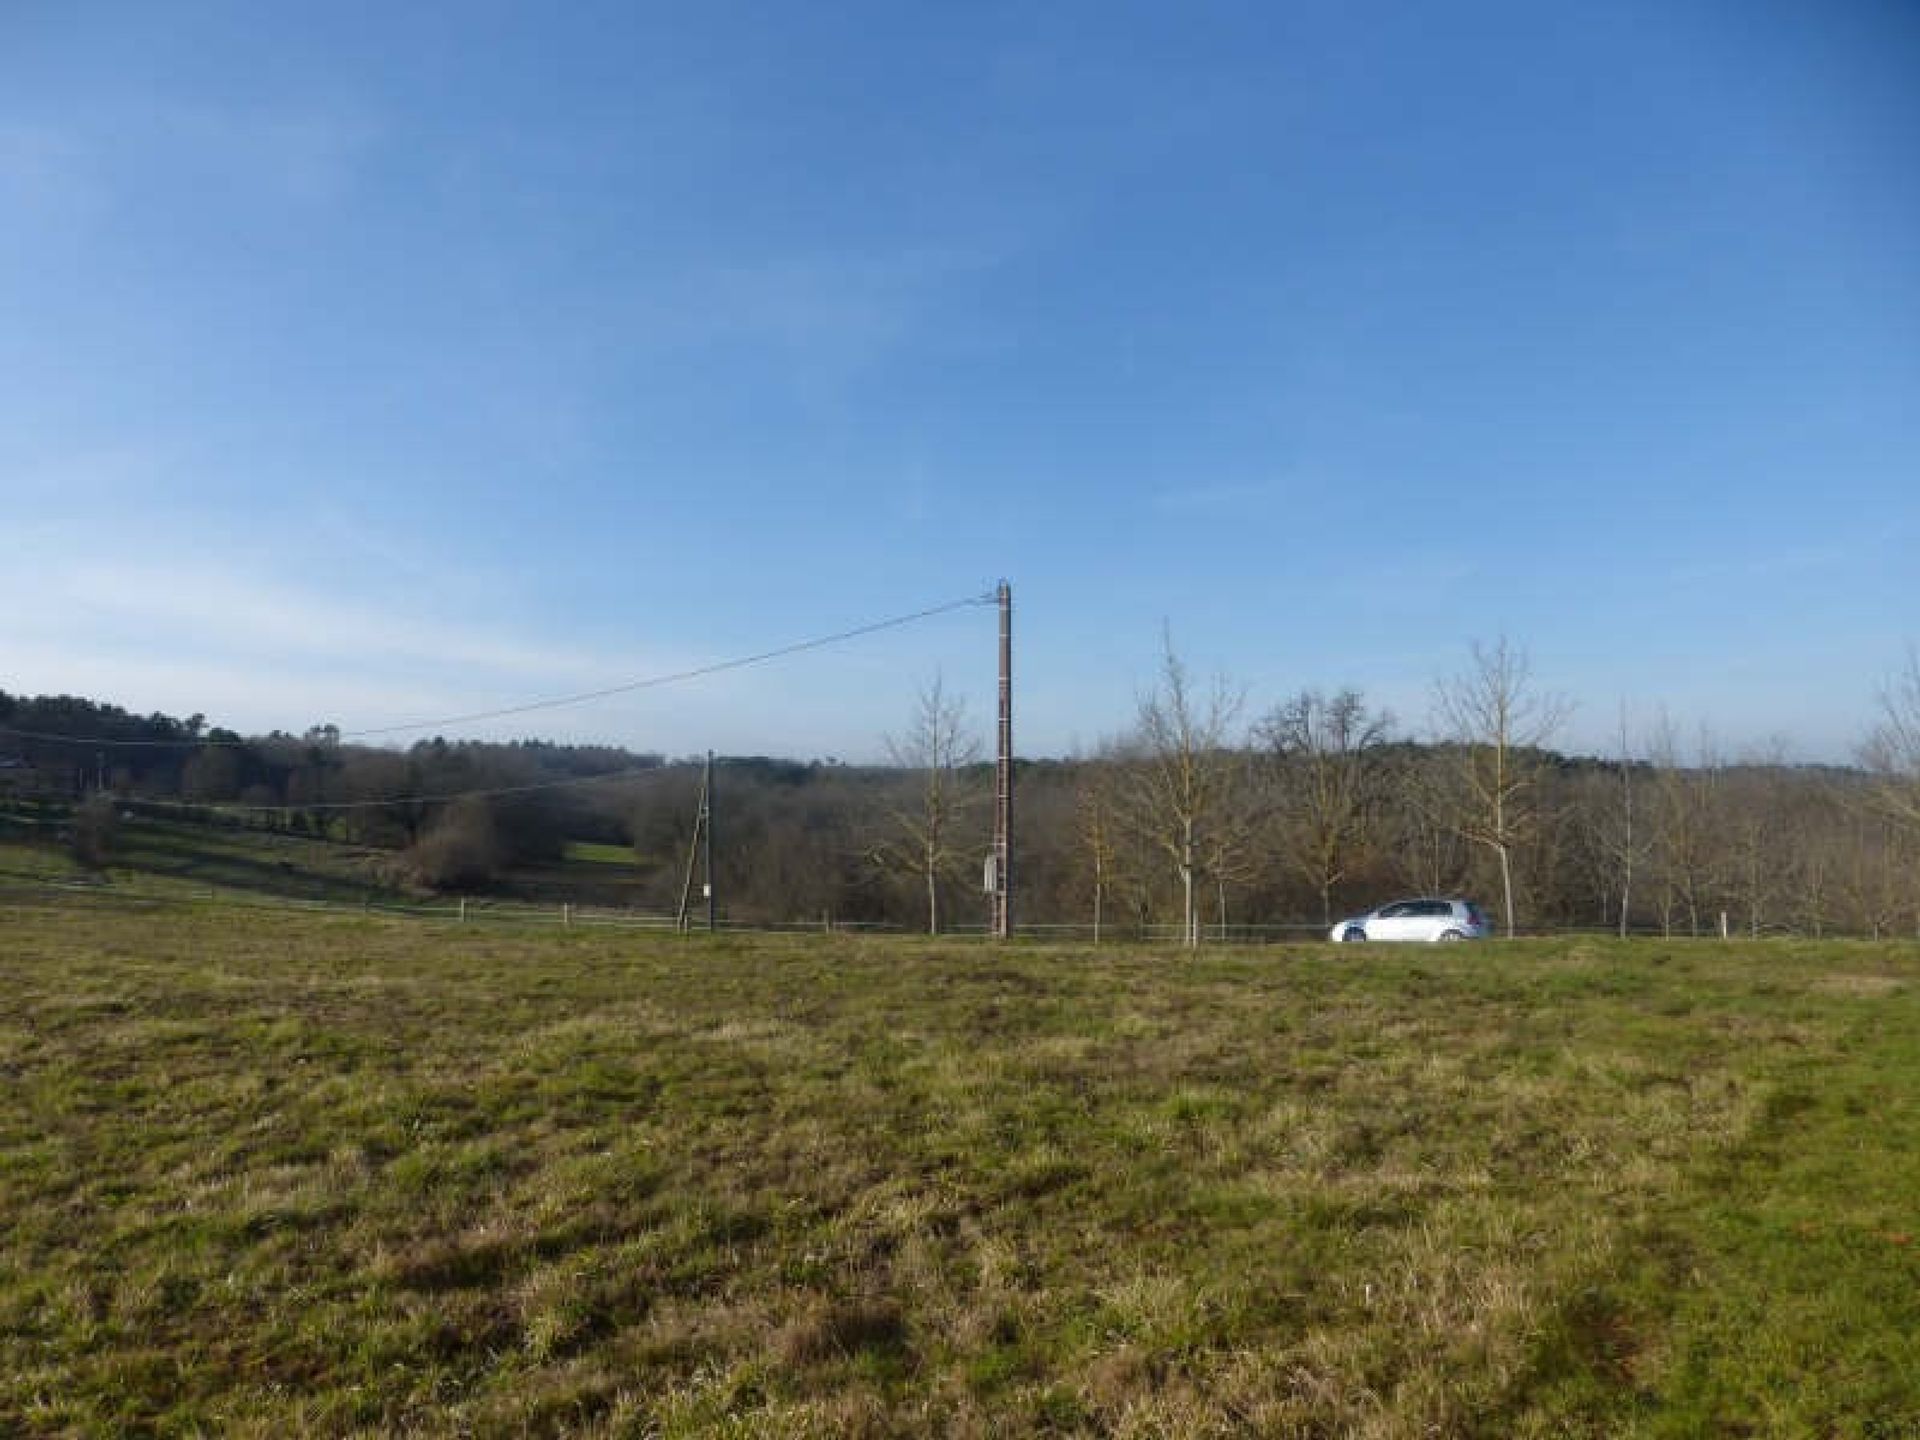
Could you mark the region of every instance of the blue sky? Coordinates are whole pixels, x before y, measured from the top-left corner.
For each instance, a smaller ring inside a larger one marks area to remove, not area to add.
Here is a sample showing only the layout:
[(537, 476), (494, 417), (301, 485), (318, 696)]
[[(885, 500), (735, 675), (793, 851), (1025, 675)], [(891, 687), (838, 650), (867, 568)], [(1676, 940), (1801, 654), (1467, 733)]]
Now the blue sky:
[[(1575, 702), (1566, 745), (1609, 747), (1621, 714), (1710, 729), (1720, 748), (1844, 759), (1920, 621), (1920, 11), (1907, 3), (1040, 5), (122, 5), (26, 1), (0, 15), (0, 689), (71, 692), (253, 728), (371, 728), (591, 689), (760, 651), (982, 591), (1004, 575), (1016, 589), (1019, 749), (1057, 755), (1121, 730), (1155, 674), (1163, 622), (1192, 668), (1244, 687), (1250, 716), (1303, 687), (1357, 686), (1419, 734), (1434, 681), (1500, 634), (1529, 650), (1538, 682)], [(936, 672), (990, 729), (995, 626), (980, 608), (772, 665), (486, 727), (657, 749), (873, 757)]]

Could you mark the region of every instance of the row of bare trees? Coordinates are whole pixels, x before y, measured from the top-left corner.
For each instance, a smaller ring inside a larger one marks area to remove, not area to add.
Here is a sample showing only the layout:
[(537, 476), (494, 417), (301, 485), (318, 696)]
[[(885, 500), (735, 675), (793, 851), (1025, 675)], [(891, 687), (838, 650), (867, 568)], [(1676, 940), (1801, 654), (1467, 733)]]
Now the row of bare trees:
[(1524, 653), (1504, 642), (1474, 649), (1472, 667), (1438, 687), (1435, 700), (1443, 741), (1419, 754), (1417, 765), (1391, 743), (1391, 717), (1371, 709), (1359, 693), (1303, 691), (1240, 732), (1243, 697), (1222, 679), (1197, 685), (1167, 638), (1159, 684), (1141, 700), (1134, 729), (1089, 765), (1077, 807), (1080, 837), (1093, 878), (1094, 925), (1101, 929), (1107, 892), (1123, 876), (1125, 841), (1168, 866), (1177, 886), (1179, 934), (1189, 946), (1201, 940), (1209, 890), (1218, 923), (1227, 924), (1230, 892), (1250, 892), (1284, 874), (1312, 889), (1320, 923), (1331, 924), (1337, 895), (1374, 875), (1389, 828), (1408, 846), (1414, 874), (1436, 890), (1460, 878), (1460, 844), (1481, 849), (1494, 862), (1509, 932), (1516, 923), (1514, 856), (1536, 836), (1546, 745), (1565, 711), (1561, 703), (1534, 690)]
[[(1553, 749), (1566, 706), (1536, 685), (1523, 649), (1499, 640), (1473, 648), (1459, 672), (1437, 684), (1426, 723), (1413, 733), (1358, 692), (1305, 689), (1250, 717), (1242, 694), (1222, 680), (1197, 681), (1171, 645), (1128, 730), (1087, 757), (1020, 762), (1015, 908), (1021, 928), (1060, 924), (1107, 936), (1307, 932), (1401, 894), (1465, 893), (1488, 904), (1509, 931), (1562, 926), (1668, 932), (1920, 934), (1920, 660), (1913, 656), (1887, 689), (1852, 766), (1790, 766), (1777, 755), (1727, 757), (1709, 734), (1685, 735), (1663, 718), (1636, 733), (1623, 717), (1611, 756), (1574, 758)], [(344, 743), (327, 728), (250, 740), (162, 716), (136, 717), (85, 701), (0, 696), (0, 759), (10, 759), (0, 809), (97, 793), (191, 802), (213, 823), (268, 825), (393, 853), (395, 871), (434, 888), (555, 891), (586, 883), (564, 856), (573, 841), (631, 847), (632, 866), (603, 885), (608, 902), (667, 909), (683, 888), (699, 783), (697, 765), (613, 749), (426, 741), (402, 751)], [(738, 757), (722, 761), (715, 861), (722, 912), (739, 921), (827, 920), (943, 928), (984, 923), (991, 775), (961, 701), (937, 681), (920, 694), (883, 767)], [(85, 739), (47, 739), (55, 722)]]
[[(1858, 767), (1800, 768), (1771, 755), (1728, 761), (1704, 733), (1690, 750), (1667, 719), (1635, 737), (1622, 716), (1618, 755), (1572, 759), (1551, 748), (1568, 706), (1536, 684), (1525, 651), (1505, 640), (1472, 647), (1467, 665), (1435, 686), (1430, 731), (1417, 741), (1357, 692), (1304, 690), (1243, 725), (1244, 698), (1221, 679), (1198, 684), (1168, 642), (1156, 686), (1141, 699), (1133, 728), (1088, 759), (1023, 768), (1021, 834), (1024, 918), (1089, 926), (1094, 934), (1171, 930), (1194, 945), (1213, 927), (1331, 924), (1338, 915), (1406, 892), (1467, 893), (1488, 900), (1506, 931), (1564, 925), (1673, 934), (1920, 930), (1920, 665), (1913, 661), (1887, 693)], [(961, 886), (984, 850), (983, 785), (961, 707), (938, 684), (921, 696), (909, 736), (890, 747), (896, 763), (922, 786), (891, 809), (890, 839), (869, 849), (872, 864), (920, 885), (929, 929), (964, 901)]]

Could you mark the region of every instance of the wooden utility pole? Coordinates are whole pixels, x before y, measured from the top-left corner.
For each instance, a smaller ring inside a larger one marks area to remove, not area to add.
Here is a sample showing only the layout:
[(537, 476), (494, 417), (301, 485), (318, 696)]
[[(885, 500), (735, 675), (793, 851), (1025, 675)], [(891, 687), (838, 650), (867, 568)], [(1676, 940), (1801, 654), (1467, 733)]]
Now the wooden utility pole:
[(687, 929), (696, 856), (701, 859), (704, 872), (707, 928), (711, 933), (715, 928), (715, 909), (711, 816), (713, 753), (708, 751), (704, 768), (693, 836), (691, 837), (683, 887), (676, 922), (678, 929)]
[(712, 932), (715, 928), (715, 884), (713, 864), (713, 751), (707, 751), (702, 792), (701, 821), (704, 837), (703, 867), (705, 879), (707, 931)]
[(1012, 746), (1012, 607), (1010, 585), (1002, 579), (996, 592), (999, 614), (999, 664), (997, 750), (994, 819), (994, 873), (992, 925), (993, 937), (1004, 940), (1010, 938), (1013, 930), (1011, 904), (1012, 878), (1013, 753)]

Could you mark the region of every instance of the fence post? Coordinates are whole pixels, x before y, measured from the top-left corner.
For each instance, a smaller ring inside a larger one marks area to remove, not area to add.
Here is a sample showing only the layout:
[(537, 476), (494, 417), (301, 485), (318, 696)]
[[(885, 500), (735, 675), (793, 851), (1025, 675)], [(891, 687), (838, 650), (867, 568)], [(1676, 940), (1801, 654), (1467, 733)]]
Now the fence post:
[(459, 912), (459, 921), (464, 924), (467, 919), (467, 898), (463, 896), (460, 901)]

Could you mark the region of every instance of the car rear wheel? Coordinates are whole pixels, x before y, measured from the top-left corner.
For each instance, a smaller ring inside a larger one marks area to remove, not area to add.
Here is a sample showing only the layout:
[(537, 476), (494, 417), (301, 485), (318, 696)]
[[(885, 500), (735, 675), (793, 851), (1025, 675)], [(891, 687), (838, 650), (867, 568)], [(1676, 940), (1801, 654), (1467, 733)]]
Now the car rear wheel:
[(1456, 929), (1447, 929), (1438, 937), (1441, 942), (1459, 942), (1464, 941), (1466, 937), (1463, 932)]
[(1364, 942), (1367, 938), (1366, 933), (1363, 928), (1356, 926), (1350, 926), (1343, 932), (1342, 937), (1343, 942), (1351, 943)]

